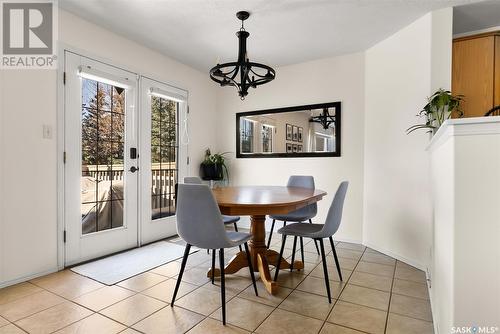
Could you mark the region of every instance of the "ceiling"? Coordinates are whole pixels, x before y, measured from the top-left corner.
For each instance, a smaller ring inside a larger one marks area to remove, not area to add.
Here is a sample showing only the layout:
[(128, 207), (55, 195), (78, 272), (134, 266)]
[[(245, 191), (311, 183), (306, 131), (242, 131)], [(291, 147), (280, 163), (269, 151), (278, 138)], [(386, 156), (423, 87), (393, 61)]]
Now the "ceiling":
[(234, 14), (240, 10), (249, 10), (252, 16), (245, 22), (245, 27), (250, 34), (248, 42), (248, 53), (250, 60), (264, 62), (272, 66), (281, 66), (365, 50), (380, 41), (389, 36), (431, 10), (473, 2), (478, 0), (237, 0), (68, 0), (59, 0), (59, 5), (64, 9), (186, 64), (205, 72), (218, 62), (234, 61), (237, 55), (237, 40), (235, 33), (241, 25)]
[(453, 20), (453, 33), (458, 34), (485, 29), (493, 27), (500, 27), (500, 0), (491, 0), (482, 2), (454, 7)]

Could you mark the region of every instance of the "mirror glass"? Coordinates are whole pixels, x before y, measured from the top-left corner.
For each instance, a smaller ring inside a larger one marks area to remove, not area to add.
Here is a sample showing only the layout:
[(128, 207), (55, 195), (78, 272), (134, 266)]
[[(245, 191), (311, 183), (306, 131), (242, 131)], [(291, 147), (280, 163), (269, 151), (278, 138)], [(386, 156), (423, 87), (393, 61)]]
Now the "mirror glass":
[(340, 156), (340, 102), (331, 103), (246, 112), (237, 114), (237, 158), (262, 157), (294, 157), (317, 156)]

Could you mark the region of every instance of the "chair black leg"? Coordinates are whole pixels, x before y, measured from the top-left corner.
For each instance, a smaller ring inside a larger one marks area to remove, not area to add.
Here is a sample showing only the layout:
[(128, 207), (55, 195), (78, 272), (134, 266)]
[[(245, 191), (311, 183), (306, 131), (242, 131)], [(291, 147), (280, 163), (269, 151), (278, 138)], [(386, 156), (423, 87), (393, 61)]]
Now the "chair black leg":
[(282, 239), (282, 243), (280, 253), (277, 262), (276, 266), (275, 273), (274, 281), (277, 281), (279, 269), (280, 268), (281, 260), (282, 259), (285, 246), (286, 239), (286, 235), (284, 234), (283, 233)]
[(297, 236), (294, 236), (294, 241), (293, 245), (292, 256), (290, 266), (290, 271), (294, 270), (293, 269), (293, 266), (295, 258), (296, 247), (297, 241)]
[(340, 280), (341, 281), (343, 281), (342, 277), (341, 270), (339, 262), (336, 251), (333, 240), (334, 239), (330, 236), (329, 238), (333, 254)]
[[(320, 256), (320, 250), (319, 252), (318, 244), (316, 239), (313, 239), (314, 241), (318, 256), (319, 254)], [(313, 224), (312, 221), (312, 219), (309, 219), (309, 223), (312, 224)]]
[(181, 264), (180, 272), (179, 273), (174, 291), (171, 302), (171, 306), (174, 306), (174, 302), (179, 288), (187, 261), (187, 260), (191, 246), (190, 244), (186, 244), (185, 249), (185, 250)]
[(215, 262), (216, 252), (214, 248), (212, 251), (212, 265), (211, 278), (212, 284), (214, 284), (215, 278), (215, 272), (214, 274), (215, 268)]
[[(238, 229), (236, 221), (234, 224), (234, 228), (235, 232), (238, 232)], [(239, 245), (239, 249), (241, 253), (243, 251), (241, 245)]]
[(322, 257), (322, 261), (324, 273), (324, 276), (326, 287), (329, 302), (331, 305), (331, 296), (329, 280), (325, 253), (324, 248), (323, 239), (319, 239), (321, 255)]
[(224, 250), (222, 247), (219, 252), (220, 262), (220, 269), (221, 289), (221, 299), (222, 313), (223, 325), (226, 325), (226, 313), (225, 292), (225, 283), (224, 262)]
[(248, 245), (245, 241), (244, 245), (247, 258), (248, 265), (250, 272), (251, 277), (255, 292), (255, 295), (258, 296), (258, 292), (257, 290), (254, 272), (249, 250)]
[(275, 220), (273, 219), (271, 228), (270, 233), (267, 244), (267, 248), (271, 247), (270, 246), (271, 241), (272, 237), (272, 235), (274, 228), (275, 224)]
[(305, 266), (304, 253), (303, 238), (304, 237), (300, 237), (300, 242), (301, 252), (301, 256), (302, 262)]

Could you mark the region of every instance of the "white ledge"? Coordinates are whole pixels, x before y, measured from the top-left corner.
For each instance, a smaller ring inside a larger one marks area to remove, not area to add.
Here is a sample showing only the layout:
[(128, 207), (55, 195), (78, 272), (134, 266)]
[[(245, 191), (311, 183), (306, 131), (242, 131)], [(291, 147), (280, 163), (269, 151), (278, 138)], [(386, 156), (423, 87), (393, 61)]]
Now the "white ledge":
[(476, 117), (470, 118), (450, 119), (445, 121), (432, 138), (426, 150), (432, 150), (446, 142), (450, 137), (454, 136), (477, 135), (496, 134), (500, 134), (500, 116), (492, 116), (488, 117)]

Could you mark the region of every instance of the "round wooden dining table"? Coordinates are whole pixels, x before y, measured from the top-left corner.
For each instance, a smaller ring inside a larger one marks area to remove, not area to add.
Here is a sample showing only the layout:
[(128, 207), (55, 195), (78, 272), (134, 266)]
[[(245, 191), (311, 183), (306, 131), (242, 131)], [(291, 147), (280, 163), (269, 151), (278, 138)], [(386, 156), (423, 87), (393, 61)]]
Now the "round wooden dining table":
[[(252, 238), (249, 242), (249, 249), (254, 270), (260, 273), (260, 278), (269, 293), (276, 294), (278, 290), (277, 283), (271, 279), (269, 264), (276, 266), (279, 257), (279, 253), (266, 247), (265, 240), (265, 223), (266, 215), (285, 214), (321, 200), (326, 195), (325, 191), (294, 187), (266, 186), (242, 186), (240, 187), (223, 187), (214, 189), (213, 192), (221, 212), (226, 215), (245, 215), (250, 216)], [(225, 274), (232, 274), (248, 266), (247, 258), (245, 252), (238, 252), (228, 263), (225, 268)], [(304, 268), (302, 261), (294, 261), (293, 268), (299, 270)], [(282, 259), (280, 265), (280, 269), (290, 268), (290, 263)], [(220, 269), (215, 269), (214, 276), (220, 276)], [(211, 268), (206, 276), (211, 277)]]

